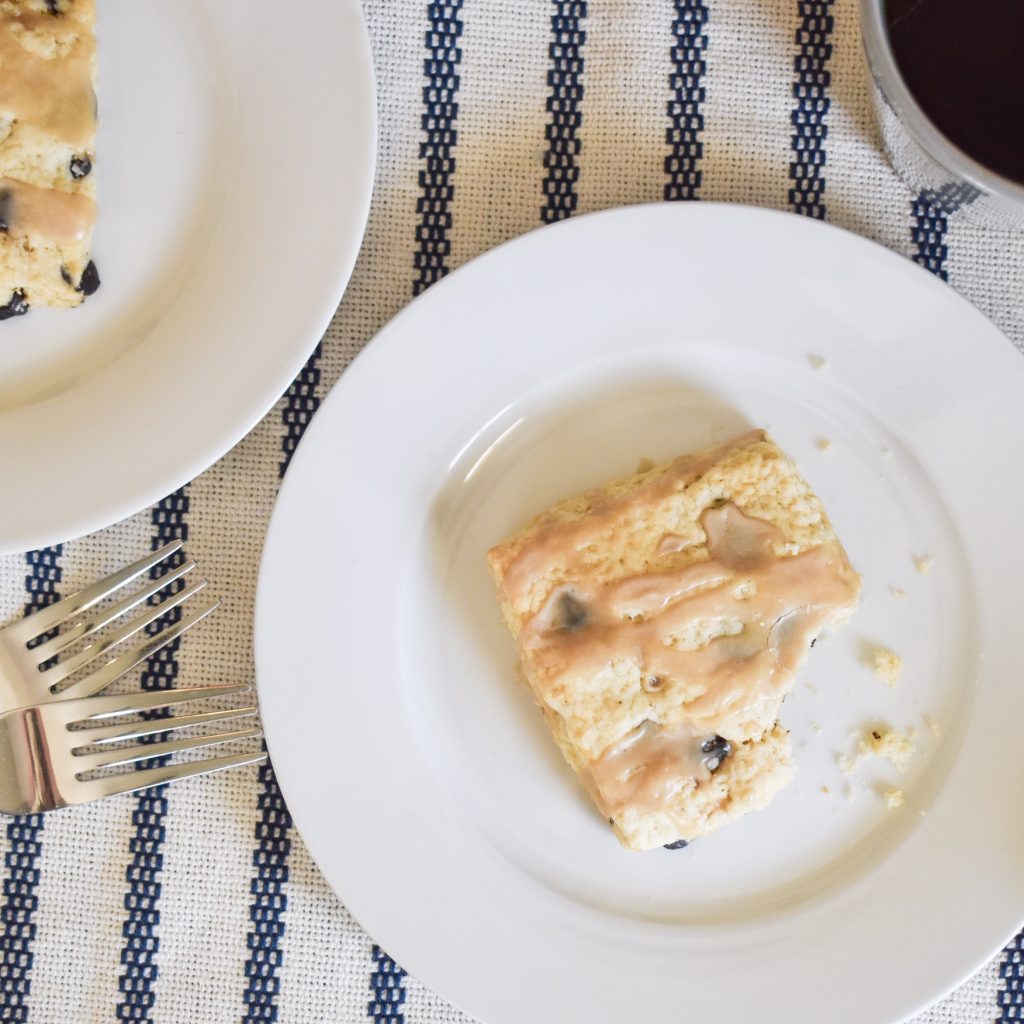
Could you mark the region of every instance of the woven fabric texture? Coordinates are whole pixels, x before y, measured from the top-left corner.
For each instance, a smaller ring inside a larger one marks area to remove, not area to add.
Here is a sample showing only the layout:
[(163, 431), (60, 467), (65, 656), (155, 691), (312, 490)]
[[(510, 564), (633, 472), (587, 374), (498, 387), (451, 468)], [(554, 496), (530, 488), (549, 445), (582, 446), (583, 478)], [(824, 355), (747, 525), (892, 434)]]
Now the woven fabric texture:
[[(251, 682), (253, 598), (261, 544), (282, 474), (318, 404), (360, 348), (414, 296), (475, 255), (541, 224), (613, 205), (663, 201), (724, 200), (772, 207), (833, 222), (882, 243), (940, 275), (1024, 347), (1024, 234), (974, 226), (909, 191), (887, 164), (875, 138), (855, 0), (365, 0), (378, 80), (379, 158), (374, 197), (362, 251), (344, 298), (321, 344), (285, 395), (242, 443), (188, 486), (120, 524), (54, 548), (0, 559), (0, 624), (84, 585), (170, 538), (182, 537), (225, 604), (213, 618), (143, 669), (142, 686)], [(295, 830), (269, 765), (52, 814), (0, 822), (0, 1021), (40, 1024), (89, 1024), (119, 1020), (183, 1024), (222, 1022), (452, 1024), (469, 1019), (410, 976), (366, 935), (327, 886)], [(1019, 937), (973, 978), (918, 1020), (930, 1024), (1024, 1020), (1024, 937)]]

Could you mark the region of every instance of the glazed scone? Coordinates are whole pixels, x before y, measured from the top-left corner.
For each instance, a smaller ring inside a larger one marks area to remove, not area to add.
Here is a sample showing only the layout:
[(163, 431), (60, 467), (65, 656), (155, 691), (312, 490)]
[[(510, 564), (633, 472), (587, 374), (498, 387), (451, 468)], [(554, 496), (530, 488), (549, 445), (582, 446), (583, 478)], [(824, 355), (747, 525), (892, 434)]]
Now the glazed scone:
[(20, 315), (33, 305), (76, 306), (99, 286), (99, 278), (90, 253), (95, 216), (94, 142), (96, 129), (94, 0), (0, 0), (0, 320)]
[(788, 457), (760, 430), (736, 440), (617, 481), (560, 503), (487, 554), (507, 624), (516, 638), (525, 675), (568, 764), (577, 772), (623, 844), (636, 851), (693, 840), (752, 810), (764, 807), (791, 778), (789, 738), (776, 716), (816, 635), (847, 620), (856, 604), (860, 583), (818, 500)]

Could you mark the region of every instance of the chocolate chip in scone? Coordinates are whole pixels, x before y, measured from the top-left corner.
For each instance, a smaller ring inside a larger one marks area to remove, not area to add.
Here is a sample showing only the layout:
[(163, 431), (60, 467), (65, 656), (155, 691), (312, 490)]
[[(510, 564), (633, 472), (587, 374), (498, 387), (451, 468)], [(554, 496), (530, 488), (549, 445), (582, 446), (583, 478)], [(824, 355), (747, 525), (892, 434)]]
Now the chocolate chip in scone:
[(0, 232), (7, 232), (9, 228), (10, 214), (10, 189), (0, 189)]
[(731, 742), (716, 734), (713, 738), (704, 741), (701, 746), (704, 764), (710, 772), (715, 772), (732, 752)]
[(69, 271), (66, 265), (62, 264), (60, 270), (62, 279), (67, 285), (72, 286), (73, 284), (73, 280)]
[(684, 848), (689, 845), (689, 841), (681, 839), (672, 843), (663, 845), (665, 850), (676, 850)]
[(10, 299), (6, 305), (0, 307), (0, 321), (25, 314), (29, 309), (29, 304), (26, 300), (25, 294), (21, 289), (17, 289), (12, 294)]
[(100, 286), (100, 279), (97, 268), (91, 259), (83, 271), (77, 290), (87, 296), (92, 295)]
[(63, 10), (61, 6), (61, 0), (46, 0), (46, 6), (49, 13), (53, 15), (59, 15), (63, 14)]
[(558, 614), (556, 628), (569, 632), (575, 632), (586, 626), (589, 620), (589, 615), (586, 605), (568, 591), (561, 594), (558, 601)]
[(70, 173), (72, 178), (77, 179), (83, 178), (91, 172), (92, 168), (91, 160), (86, 156), (74, 156), (70, 161), (69, 167)]

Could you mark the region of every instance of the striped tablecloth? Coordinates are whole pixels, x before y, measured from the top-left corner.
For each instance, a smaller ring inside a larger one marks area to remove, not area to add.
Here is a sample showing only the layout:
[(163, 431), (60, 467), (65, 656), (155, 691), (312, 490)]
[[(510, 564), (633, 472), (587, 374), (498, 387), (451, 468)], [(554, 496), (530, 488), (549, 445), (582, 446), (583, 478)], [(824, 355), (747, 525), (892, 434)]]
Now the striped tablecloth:
[[(941, 276), (983, 310), (1019, 345), (1024, 345), (1024, 233), (979, 228), (946, 215), (902, 185), (878, 151), (870, 113), (854, 0), (366, 0), (379, 85), (380, 147), (376, 190), (364, 245), (346, 296), (321, 344), (289, 390), (243, 443), (194, 482), (122, 524), (57, 547), (0, 559), (0, 622), (47, 603), (174, 537), (184, 538), (225, 604), (212, 620), (144, 666), (144, 687), (251, 680), (251, 619), (255, 580), (262, 539), (281, 476), (319, 402), (355, 353), (404, 304), (465, 260), (540, 224), (602, 207), (649, 201), (727, 200), (774, 207), (832, 221), (881, 242)], [(115, 1020), (167, 1022), (455, 1022), (469, 1019), (403, 972), (363, 931), (329, 890), (294, 829), (269, 765), (62, 812), (7, 821), (2, 828), (0, 1020), (42, 1024), (88, 1024)], [(1024, 1020), (1024, 935), (920, 1022), (986, 1022)]]

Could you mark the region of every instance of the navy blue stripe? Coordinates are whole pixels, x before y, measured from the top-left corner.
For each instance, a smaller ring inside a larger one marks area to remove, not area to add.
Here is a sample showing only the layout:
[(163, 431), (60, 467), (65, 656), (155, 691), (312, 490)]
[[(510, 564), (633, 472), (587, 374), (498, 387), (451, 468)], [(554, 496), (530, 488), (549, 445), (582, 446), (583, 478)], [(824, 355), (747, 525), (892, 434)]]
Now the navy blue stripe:
[(297, 377), (292, 383), (286, 393), (282, 419), (285, 431), (281, 444), (282, 458), (279, 467), (279, 477), (283, 478), (305, 430), (319, 406), (317, 390), (321, 380), (321, 372), (318, 365), (322, 354), (323, 343), (321, 341), (316, 347)]
[(911, 234), (915, 250), (913, 257), (914, 262), (928, 270), (944, 281), (949, 280), (946, 265), (948, 254), (945, 238), (948, 227), (947, 215), (941, 203), (937, 201), (934, 193), (926, 191), (915, 198), (912, 204), (912, 219)]
[(1002, 982), (996, 999), (1000, 1014), (997, 1024), (1020, 1024), (1024, 1019), (1024, 929), (1005, 949), (999, 972)]
[(826, 162), (825, 142), (828, 134), (827, 117), (830, 105), (827, 93), (831, 78), (827, 66), (832, 54), (831, 36), (834, 28), (832, 13), (833, 0), (798, 0), (799, 23), (796, 33), (797, 54), (794, 60), (795, 79), (793, 86), (794, 107), (790, 117), (792, 126), (791, 147), (793, 153), (788, 174), (793, 184), (788, 193), (789, 202), (795, 212), (818, 219), (826, 218), (824, 166)]
[[(254, 871), (250, 886), (250, 929), (247, 936), (248, 957), (245, 966), (246, 987), (243, 996), (243, 1022), (274, 1022), (278, 1015), (277, 999), (280, 987), (279, 971), (282, 966), (288, 879), (292, 821), (271, 764), (268, 760), (260, 767), (258, 777), (260, 791), (257, 801), (258, 818), (255, 828), (255, 846), (252, 859)], [(319, 363), (322, 353), (322, 341), (316, 348), (286, 393), (282, 416), (285, 432), (283, 437), (279, 476), (283, 478), (301, 439), (319, 406), (317, 391), (321, 378)]]
[(948, 280), (947, 266), (948, 250), (945, 241), (948, 228), (948, 218), (962, 208), (975, 202), (982, 194), (972, 185), (960, 182), (950, 182), (938, 188), (923, 190), (913, 201), (911, 211), (911, 234), (915, 249), (913, 260), (945, 281)]
[[(119, 980), (120, 999), (115, 1012), (118, 1020), (150, 1022), (156, 997), (155, 984), (159, 970), (158, 964), (161, 882), (167, 811), (166, 786), (156, 786), (138, 793), (132, 815), (133, 833), (129, 840), (130, 860), (126, 870), (127, 891), (124, 902), (126, 915), (122, 928), (121, 974)], [(189, 499), (184, 487), (155, 504), (151, 512), (151, 522), (154, 529), (151, 543), (153, 551), (174, 540), (187, 540)], [(175, 640), (147, 659), (140, 677), (141, 687), (146, 690), (161, 690), (173, 686), (179, 671), (178, 654), (180, 641)], [(163, 615), (146, 630), (152, 635), (180, 620), (183, 611), (177, 607)], [(183, 564), (184, 556), (179, 551), (172, 560), (152, 570), (150, 577), (156, 579), (167, 567)], [(155, 601), (183, 587), (185, 581), (179, 581), (155, 597)], [(166, 757), (139, 763), (139, 769), (167, 762)], [(143, 742), (154, 742), (167, 734), (157, 734), (145, 738)], [(166, 717), (164, 711), (147, 717)]]
[(271, 765), (268, 760), (259, 769), (259, 780), (261, 789), (257, 804), (259, 815), (255, 830), (257, 843), (253, 856), (254, 873), (250, 887), (252, 898), (250, 909), (251, 927), (247, 937), (249, 955), (245, 965), (246, 985), (242, 1018), (243, 1022), (274, 1022), (278, 1016), (277, 998), (280, 990), (279, 972), (283, 962), (284, 914), (287, 908), (287, 894), (285, 888), (289, 878), (288, 860), (291, 850), (290, 832), (292, 821)]
[(552, 223), (570, 217), (579, 204), (576, 189), (579, 176), (578, 158), (581, 150), (581, 141), (577, 134), (582, 124), (583, 74), (584, 66), (583, 51), (586, 35), (583, 26), (587, 13), (587, 4), (582, 0), (551, 0), (555, 11), (551, 16), (552, 39), (549, 45), (550, 65), (547, 76), (549, 95), (545, 106), (551, 117), (544, 131), (548, 146), (544, 159), (546, 173), (543, 183), (544, 204), (541, 208), (541, 218), (544, 223)]
[(449, 272), (450, 243), (448, 236), (452, 223), (450, 208), (454, 195), (455, 148), (457, 140), (456, 123), (458, 111), (457, 95), (461, 79), (456, 71), (463, 55), (458, 43), (464, 29), (460, 17), (464, 0), (450, 0), (450, 2), (430, 2), (427, 8), (429, 25), (425, 38), (427, 55), (424, 64), (425, 84), (422, 91), (424, 107), (421, 122), (424, 137), (419, 150), (421, 165), (418, 178), (420, 193), (416, 208), (420, 219), (416, 229), (417, 249), (414, 256), (416, 275), (413, 285), (413, 295), (419, 294)]
[[(414, 256), (415, 277), (412, 290), (414, 297), (449, 273), (450, 242), (447, 236), (453, 223), (450, 210), (454, 197), (455, 148), (457, 141), (458, 92), (460, 83), (458, 67), (463, 57), (459, 43), (463, 30), (461, 15), (464, 0), (445, 2), (431, 2), (427, 4), (428, 26), (425, 36), (424, 85), (422, 92), (424, 108), (421, 123), (424, 139), (419, 148), (421, 167), (418, 177), (420, 195), (417, 201), (418, 224), (415, 235), (417, 246)], [(377, 1024), (404, 1024), (405, 982), (406, 972), (386, 953), (374, 944), (372, 951), (373, 965), (369, 981), (371, 998), (367, 1005), (367, 1015)]]
[(373, 997), (368, 1005), (368, 1014), (375, 1024), (405, 1024), (405, 1016), (402, 1011), (406, 997), (405, 981), (407, 973), (375, 944), (371, 949), (374, 968), (371, 974), (370, 986)]
[[(34, 918), (38, 909), (39, 863), (45, 819), (40, 813), (14, 817), (6, 826), (8, 847), (4, 857), (3, 902), (0, 911), (0, 1019), (11, 1024), (24, 1024), (28, 1019), (34, 944), (37, 928)], [(26, 554), (27, 572), (25, 579), (27, 598), (24, 608), (26, 615), (37, 611), (59, 600), (58, 584), (63, 580), (60, 559), (64, 549), (59, 545)]]
[(701, 0), (673, 0), (676, 14), (672, 27), (674, 42), (670, 50), (674, 69), (669, 77), (672, 96), (668, 103), (667, 112), (671, 124), (665, 137), (671, 151), (664, 162), (668, 180), (664, 188), (664, 199), (668, 201), (697, 199), (702, 180), (700, 165), (703, 153), (701, 137), (704, 127), (702, 108), (706, 95), (703, 81), (706, 71), (708, 6)]
[(915, 249), (913, 260), (945, 281), (948, 280), (947, 266), (948, 250), (945, 241), (948, 228), (948, 218), (958, 210), (976, 201), (982, 195), (975, 187), (968, 184), (951, 182), (937, 189), (925, 189), (913, 200), (911, 212), (911, 234)]

